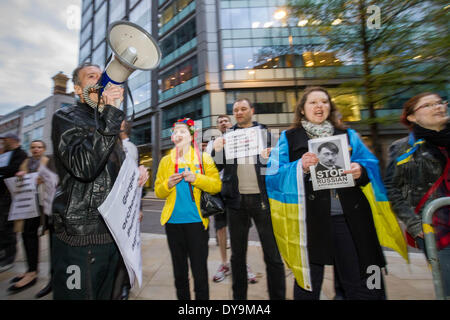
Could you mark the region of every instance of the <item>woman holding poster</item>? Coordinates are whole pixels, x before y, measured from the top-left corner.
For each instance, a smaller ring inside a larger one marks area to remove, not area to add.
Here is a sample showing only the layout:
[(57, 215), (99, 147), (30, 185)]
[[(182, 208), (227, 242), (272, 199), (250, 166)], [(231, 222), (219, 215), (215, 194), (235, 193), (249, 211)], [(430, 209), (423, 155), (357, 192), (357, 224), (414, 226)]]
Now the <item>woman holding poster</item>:
[[(37, 273), (39, 250), (39, 244), (38, 229), (41, 223), (42, 204), (39, 204), (38, 209), (41, 213), (36, 217), (23, 220), (15, 220), (16, 232), (22, 232), (22, 236), (28, 268), (27, 272), (21, 275), (16, 277), (11, 280), (12, 284), (7, 290), (11, 293), (18, 293), (34, 285), (37, 281)], [(22, 163), (16, 176), (23, 176), (28, 173), (38, 172), (39, 168), (42, 166), (48, 166), (49, 158), (44, 155), (46, 148), (45, 143), (40, 140), (35, 140), (31, 142), (30, 149), (32, 156), (28, 158)], [(38, 177), (38, 191), (41, 191), (39, 187), (42, 182)]]
[(171, 253), (177, 298), (181, 300), (190, 300), (190, 294), (188, 272), (188, 260), (190, 261), (191, 269), (194, 279), (195, 299), (200, 300), (209, 300), (208, 272), (207, 268), (208, 246), (209, 233), (208, 229), (209, 218), (203, 218), (200, 209), (200, 199), (202, 191), (215, 194), (221, 191), (221, 180), (217, 169), (211, 157), (207, 154), (200, 151), (194, 137), (195, 132), (194, 121), (188, 118), (178, 120), (174, 125), (171, 138), (175, 146), (170, 153), (161, 159), (158, 169), (155, 184), (155, 196), (166, 200), (161, 216), (161, 224), (165, 226), (169, 248)]
[[(287, 264), (292, 270), (296, 279), (294, 286), (294, 299), (304, 300), (319, 299), (323, 280), (325, 265), (333, 265), (340, 282), (345, 299), (385, 299), (385, 292), (381, 270), (386, 264), (380, 242), (404, 253), (405, 248), (400, 229), (392, 212), (385, 212), (387, 200), (384, 196), (377, 160), (364, 145), (356, 132), (345, 128), (335, 120), (336, 108), (326, 90), (319, 86), (306, 89), (295, 110), (295, 121), (291, 129), (282, 132), (277, 146), (271, 153), (266, 180), (270, 203), (275, 236), (281, 253)], [(351, 151), (350, 170), (344, 170), (343, 174), (352, 174), (355, 186), (313, 191), (310, 169), (321, 162), (324, 170), (338, 170), (335, 164), (338, 150), (335, 144), (323, 143), (316, 152), (324, 153), (323, 157), (308, 150), (308, 140), (318, 138), (331, 137), (342, 134), (348, 140)], [(383, 216), (383, 222), (375, 221), (375, 209), (378, 216)], [(380, 225), (384, 233), (377, 232)]]

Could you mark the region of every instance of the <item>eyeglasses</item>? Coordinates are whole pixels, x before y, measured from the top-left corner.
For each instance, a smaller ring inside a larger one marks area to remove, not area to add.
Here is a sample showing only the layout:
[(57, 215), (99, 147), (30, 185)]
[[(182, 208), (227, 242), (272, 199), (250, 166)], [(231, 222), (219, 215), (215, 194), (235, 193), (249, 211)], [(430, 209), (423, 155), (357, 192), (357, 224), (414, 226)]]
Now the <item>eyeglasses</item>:
[(420, 106), (414, 110), (413, 109), (413, 113), (423, 108), (424, 109), (431, 109), (438, 106), (444, 106), (448, 104), (448, 101), (440, 101), (438, 102), (425, 104), (421, 106)]

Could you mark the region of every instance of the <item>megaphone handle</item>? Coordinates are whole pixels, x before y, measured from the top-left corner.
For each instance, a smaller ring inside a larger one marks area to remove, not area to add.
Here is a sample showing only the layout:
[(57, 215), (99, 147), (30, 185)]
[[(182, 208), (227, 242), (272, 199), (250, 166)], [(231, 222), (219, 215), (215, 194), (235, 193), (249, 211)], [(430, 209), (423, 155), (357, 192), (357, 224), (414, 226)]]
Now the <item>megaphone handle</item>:
[[(119, 99), (115, 99), (115, 102), (114, 103), (115, 107), (119, 108), (121, 104), (121, 100)], [(106, 90), (107, 89), (113, 86), (114, 85), (110, 82), (109, 81), (107, 85), (106, 85), (104, 89)], [(123, 86), (120, 85), (115, 85), (121, 87)]]

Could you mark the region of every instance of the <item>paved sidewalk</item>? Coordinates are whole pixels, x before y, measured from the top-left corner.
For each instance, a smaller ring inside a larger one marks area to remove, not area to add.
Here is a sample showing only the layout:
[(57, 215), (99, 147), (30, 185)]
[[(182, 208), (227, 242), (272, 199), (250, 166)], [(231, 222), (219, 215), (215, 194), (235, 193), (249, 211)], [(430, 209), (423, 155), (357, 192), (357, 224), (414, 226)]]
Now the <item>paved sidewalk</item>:
[[(143, 233), (142, 238), (143, 279), (142, 288), (133, 287), (130, 299), (149, 300), (171, 300), (176, 299), (170, 254), (165, 235), (147, 234)], [(385, 278), (388, 300), (427, 300), (435, 298), (432, 277), (423, 254), (415, 253), (410, 254), (411, 264), (407, 265), (403, 259), (394, 252), (388, 250), (385, 254), (388, 264), (388, 274)], [(14, 295), (8, 295), (7, 290), (11, 279), (26, 270), (26, 265), (24, 260), (22, 244), (19, 240), (17, 260), (14, 267), (0, 274), (0, 300), (22, 300), (35, 299), (34, 296), (48, 281), (49, 258), (48, 253), (48, 236), (40, 237), (40, 249), (39, 278), (37, 284), (26, 290)], [(262, 254), (262, 249), (259, 242), (249, 242), (248, 261), (259, 282), (255, 284), (249, 284), (248, 291), (248, 300), (264, 300), (268, 299), (265, 270)], [(223, 282), (215, 283), (211, 280), (220, 263), (220, 254), (215, 238), (210, 239), (208, 264), (210, 284), (210, 299), (215, 300), (232, 300), (231, 276), (227, 277)], [(332, 299), (334, 295), (333, 275), (332, 266), (326, 266), (322, 294), (321, 298), (325, 300)], [(287, 298), (292, 300), (293, 292), (293, 276), (289, 269), (286, 269)], [(51, 294), (41, 299), (53, 299)], [(191, 288), (193, 288), (192, 277), (191, 278)], [(230, 250), (226, 251), (230, 256)]]

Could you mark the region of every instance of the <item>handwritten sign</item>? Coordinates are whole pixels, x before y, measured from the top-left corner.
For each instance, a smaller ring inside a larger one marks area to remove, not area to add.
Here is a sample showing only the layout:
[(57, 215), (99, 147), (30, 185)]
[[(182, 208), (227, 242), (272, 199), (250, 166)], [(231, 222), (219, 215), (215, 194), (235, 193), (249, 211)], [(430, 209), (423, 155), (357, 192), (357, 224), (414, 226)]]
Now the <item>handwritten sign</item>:
[(43, 210), (46, 215), (51, 215), (52, 205), (53, 201), (56, 191), (57, 184), (59, 179), (57, 175), (44, 166), (40, 166), (38, 173), (39, 173), (39, 177), (43, 180), (43, 184), (38, 187), (39, 199), (40, 203), (43, 207)]
[(250, 157), (255, 155), (259, 155), (264, 148), (262, 141), (262, 133), (260, 128), (256, 127), (251, 128), (235, 130), (224, 135), (226, 142), (224, 146), (225, 154), (226, 159), (242, 158), (246, 157)]
[(110, 193), (106, 199), (98, 209), (103, 217), (119, 248), (129, 275), (131, 287), (137, 279), (140, 288), (142, 282), (142, 268), (141, 245), (139, 215), (142, 187), (138, 186), (139, 171), (136, 163), (128, 154), (122, 165), (117, 178)]
[(23, 177), (14, 177), (3, 179), (10, 192), (12, 200), (9, 213), (8, 220), (17, 220), (33, 218), (39, 216), (37, 205), (36, 192), (36, 184), (38, 173), (32, 173), (24, 175)]

